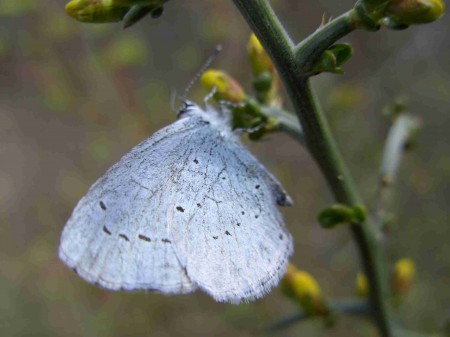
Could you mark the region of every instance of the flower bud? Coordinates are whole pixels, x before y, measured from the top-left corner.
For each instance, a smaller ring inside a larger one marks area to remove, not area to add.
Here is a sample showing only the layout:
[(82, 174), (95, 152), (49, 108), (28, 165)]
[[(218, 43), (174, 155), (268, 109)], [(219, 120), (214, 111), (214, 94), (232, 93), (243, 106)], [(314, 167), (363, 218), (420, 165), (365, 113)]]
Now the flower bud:
[(323, 229), (330, 229), (343, 224), (360, 224), (364, 222), (367, 217), (367, 213), (365, 208), (360, 205), (356, 205), (352, 207), (342, 204), (335, 204), (330, 207), (325, 209), (318, 214), (318, 220)]
[(392, 286), (394, 293), (399, 294), (404, 294), (409, 291), (415, 276), (415, 264), (410, 258), (404, 258), (397, 261), (395, 265), (393, 274), (392, 279)]
[(83, 22), (96, 23), (100, 23), (120, 21), (130, 8), (126, 6), (119, 6), (115, 5), (113, 0), (100, 0), (96, 1), (88, 0), (73, 0), (66, 4), (65, 9), (66, 13), (77, 20)]
[(82, 22), (97, 23), (101, 23), (121, 21), (128, 12), (130, 14), (127, 21), (125, 26), (129, 26), (148, 14), (151, 13), (155, 18), (162, 13), (162, 6), (167, 0), (71, 0), (65, 7), (66, 13), (77, 20)]
[(229, 75), (223, 71), (210, 69), (204, 72), (199, 80), (207, 91), (212, 91), (214, 87), (216, 91), (215, 90), (214, 98), (217, 100), (223, 100), (228, 101), (234, 103), (240, 103), (245, 100), (246, 96), (244, 91), (238, 82)]
[(254, 76), (257, 76), (265, 72), (273, 72), (274, 68), (273, 63), (256, 36), (253, 34), (251, 34), (247, 47), (247, 51), (248, 55), (251, 65)]
[(271, 106), (281, 106), (281, 96), (279, 95), (280, 87), (280, 80), (272, 62), (270, 58), (257, 38), (254, 34), (251, 34), (247, 47), (247, 51), (254, 77), (253, 84), (256, 94), (256, 98), (260, 103)]
[(318, 284), (312, 275), (304, 271), (298, 269), (294, 266), (290, 264), (287, 269), (287, 271), (282, 281), (282, 287), (285, 294), (298, 302), (307, 315), (324, 315), (328, 312)]
[(436, 20), (441, 17), (445, 8), (443, 0), (392, 0), (390, 4), (386, 9), (386, 16), (389, 21), (397, 25), (407, 25), (428, 23)]
[(356, 293), (358, 297), (366, 298), (369, 294), (369, 286), (367, 278), (363, 273), (359, 272), (357, 275), (355, 283)]

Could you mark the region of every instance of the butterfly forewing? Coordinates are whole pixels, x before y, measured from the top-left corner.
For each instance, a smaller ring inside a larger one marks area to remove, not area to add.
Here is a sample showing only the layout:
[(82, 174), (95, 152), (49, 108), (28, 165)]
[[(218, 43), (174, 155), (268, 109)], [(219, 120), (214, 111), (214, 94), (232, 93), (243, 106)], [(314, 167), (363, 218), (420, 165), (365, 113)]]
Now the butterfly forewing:
[(63, 232), (59, 252), (61, 259), (81, 276), (88, 281), (110, 289), (152, 289), (167, 293), (180, 293), (192, 291), (195, 287), (187, 276), (176, 255), (170, 242), (166, 224), (166, 213), (169, 189), (167, 184), (170, 180), (173, 163), (178, 160), (178, 151), (190, 138), (195, 127), (193, 119), (182, 119), (161, 130), (134, 148), (112, 167), (90, 189), (77, 205)]

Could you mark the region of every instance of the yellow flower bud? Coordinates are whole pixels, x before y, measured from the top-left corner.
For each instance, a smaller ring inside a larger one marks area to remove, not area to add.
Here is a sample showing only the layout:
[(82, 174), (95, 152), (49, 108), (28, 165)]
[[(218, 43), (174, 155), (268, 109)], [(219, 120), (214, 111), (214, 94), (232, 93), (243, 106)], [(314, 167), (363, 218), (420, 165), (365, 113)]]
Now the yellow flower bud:
[(213, 90), (214, 87), (216, 91), (213, 97), (217, 100), (223, 100), (228, 101), (234, 103), (239, 103), (245, 100), (246, 96), (245, 92), (237, 81), (229, 75), (223, 71), (210, 69), (204, 72), (201, 77), (200, 81), (206, 90), (209, 91)]
[(367, 278), (363, 273), (359, 272), (357, 275), (355, 284), (356, 288), (356, 293), (358, 297), (360, 297), (364, 298), (368, 296), (369, 292), (369, 286)]
[(324, 315), (328, 312), (319, 286), (313, 276), (305, 271), (299, 270), (294, 266), (290, 264), (282, 281), (282, 288), (285, 294), (298, 302), (307, 315)]
[(73, 0), (66, 4), (65, 9), (66, 13), (70, 16), (81, 22), (98, 23), (111, 22), (120, 21), (130, 8), (126, 6), (117, 6), (114, 2), (114, 0)]
[(394, 292), (398, 294), (403, 294), (407, 292), (410, 288), (412, 284), (413, 280), (415, 276), (415, 265), (412, 259), (404, 258), (397, 261), (395, 265), (392, 280), (392, 287)]
[(279, 94), (280, 86), (280, 81), (273, 64), (270, 58), (257, 38), (254, 34), (251, 34), (247, 47), (247, 51), (254, 77), (253, 86), (256, 92), (256, 97), (260, 103), (271, 106), (281, 106), (281, 98)]
[(257, 38), (254, 34), (251, 34), (247, 47), (248, 56), (250, 60), (251, 65), (254, 76), (257, 76), (264, 72), (273, 72), (274, 68), (273, 64), (270, 58)]
[(445, 6), (443, 0), (392, 0), (385, 13), (389, 19), (396, 23), (404, 25), (420, 24), (432, 22), (441, 17), (444, 12)]

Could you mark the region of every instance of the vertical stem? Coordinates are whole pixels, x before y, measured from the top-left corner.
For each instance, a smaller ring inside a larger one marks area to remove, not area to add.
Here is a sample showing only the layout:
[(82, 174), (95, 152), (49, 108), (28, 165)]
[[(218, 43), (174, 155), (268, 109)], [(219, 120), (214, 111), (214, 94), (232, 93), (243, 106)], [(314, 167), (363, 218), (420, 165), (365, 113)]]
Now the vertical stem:
[[(353, 180), (347, 169), (325, 118), (307, 80), (300, 70), (292, 44), (280, 22), (266, 0), (232, 0), (271, 57), (292, 102), (304, 132), (307, 147), (320, 168), (337, 201), (348, 205), (363, 204), (354, 185)], [(353, 237), (357, 244), (364, 270), (368, 278), (370, 289), (370, 299), (374, 320), (382, 336), (389, 337), (393, 336), (389, 315), (385, 299), (386, 292), (385, 279), (383, 275), (383, 261), (381, 251), (367, 223), (359, 225), (351, 225), (351, 230)]]

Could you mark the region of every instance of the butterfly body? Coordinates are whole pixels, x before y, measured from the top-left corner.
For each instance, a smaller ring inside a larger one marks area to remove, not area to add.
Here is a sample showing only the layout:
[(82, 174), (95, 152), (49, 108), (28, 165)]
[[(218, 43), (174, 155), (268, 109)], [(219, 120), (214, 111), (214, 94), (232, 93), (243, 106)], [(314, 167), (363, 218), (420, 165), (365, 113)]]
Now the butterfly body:
[(187, 103), (177, 121), (154, 134), (135, 147), (99, 179), (79, 202), (63, 230), (59, 251), (60, 258), (87, 281), (111, 290), (155, 290), (166, 294), (187, 293), (200, 288), (217, 300), (234, 303), (253, 300), (262, 296), (277, 284), (283, 274), (292, 251), (292, 238), (285, 228), (277, 205), (287, 206), (291, 203), (290, 198), (277, 181), (246, 149), (232, 131), (226, 118), (213, 109), (204, 110), (194, 104)]

